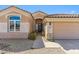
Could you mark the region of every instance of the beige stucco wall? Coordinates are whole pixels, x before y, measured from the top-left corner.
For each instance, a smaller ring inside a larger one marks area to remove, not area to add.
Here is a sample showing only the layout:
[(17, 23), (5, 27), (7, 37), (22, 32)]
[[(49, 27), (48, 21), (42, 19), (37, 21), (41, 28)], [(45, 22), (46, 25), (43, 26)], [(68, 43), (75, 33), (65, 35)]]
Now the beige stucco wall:
[(0, 39), (15, 39), (19, 38), (26, 39), (28, 38), (28, 33), (20, 32), (0, 32)]
[(34, 19), (40, 19), (38, 18), (43, 19), (44, 19), (44, 18), (47, 14), (40, 11), (33, 13), (32, 15)]
[(20, 15), (21, 17), (21, 23), (29, 23), (30, 27), (30, 33), (32, 31), (32, 27), (34, 22), (32, 18), (29, 18), (32, 16), (29, 17), (25, 15), (19, 13), (11, 12), (9, 13), (8, 13), (4, 15), (0, 16), (0, 23), (7, 23), (7, 27), (8, 26), (8, 22), (9, 22), (8, 16), (13, 15)]

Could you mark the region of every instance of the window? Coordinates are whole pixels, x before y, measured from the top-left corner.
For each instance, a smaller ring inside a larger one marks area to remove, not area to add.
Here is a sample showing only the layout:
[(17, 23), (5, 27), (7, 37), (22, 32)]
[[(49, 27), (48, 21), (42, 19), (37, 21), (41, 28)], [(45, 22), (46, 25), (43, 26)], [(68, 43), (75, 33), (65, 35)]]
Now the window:
[(10, 16), (9, 19), (9, 31), (12, 32), (20, 31), (20, 16)]
[(10, 31), (14, 31), (14, 21), (10, 21)]
[(16, 21), (16, 31), (20, 31), (20, 21)]

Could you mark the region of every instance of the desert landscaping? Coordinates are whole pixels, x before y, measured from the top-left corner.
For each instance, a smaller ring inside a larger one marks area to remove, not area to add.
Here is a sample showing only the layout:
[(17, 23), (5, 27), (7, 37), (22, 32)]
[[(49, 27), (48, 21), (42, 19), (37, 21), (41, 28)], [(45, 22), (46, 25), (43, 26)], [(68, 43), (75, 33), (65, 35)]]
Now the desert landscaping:
[[(18, 40), (14, 39), (9, 39), (5, 40), (5, 39), (0, 40), (0, 54), (19, 54), (17, 53), (22, 54), (58, 54), (62, 53), (60, 54), (65, 53), (57, 43), (49, 42), (48, 43), (46, 39), (46, 41), (42, 41), (44, 40), (40, 38), (42, 37), (37, 37), (37, 39), (35, 41), (26, 39), (16, 39)], [(52, 43), (53, 43), (53, 44), (52, 45)], [(36, 44), (38, 45), (35, 45)], [(36, 46), (33, 46), (34, 45)]]

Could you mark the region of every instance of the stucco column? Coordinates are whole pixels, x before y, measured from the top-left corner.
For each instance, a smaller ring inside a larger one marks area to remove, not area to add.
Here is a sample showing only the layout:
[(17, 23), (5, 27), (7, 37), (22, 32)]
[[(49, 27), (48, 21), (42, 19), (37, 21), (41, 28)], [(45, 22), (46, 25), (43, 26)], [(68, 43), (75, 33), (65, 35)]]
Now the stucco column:
[(48, 25), (48, 39), (51, 39), (49, 40), (53, 39), (53, 24), (51, 22), (51, 25)]
[(45, 30), (44, 28), (45, 32), (45, 37), (47, 40), (47, 27), (48, 23), (45, 24)]
[(48, 39), (52, 40), (53, 38), (53, 23), (51, 23), (51, 25), (48, 23), (46, 23), (45, 30), (45, 35), (46, 39)]

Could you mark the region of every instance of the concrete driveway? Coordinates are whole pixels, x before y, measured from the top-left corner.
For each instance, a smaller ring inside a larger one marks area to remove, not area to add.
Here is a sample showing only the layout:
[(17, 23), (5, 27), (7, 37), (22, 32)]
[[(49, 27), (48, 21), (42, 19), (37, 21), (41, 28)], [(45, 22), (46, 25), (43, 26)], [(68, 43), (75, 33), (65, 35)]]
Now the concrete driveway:
[(67, 53), (79, 53), (79, 40), (77, 39), (72, 40), (74, 39), (61, 39), (59, 40), (55, 40), (55, 42), (59, 43), (65, 50)]

